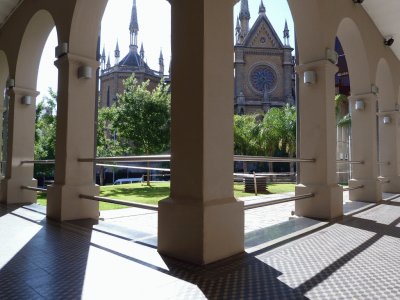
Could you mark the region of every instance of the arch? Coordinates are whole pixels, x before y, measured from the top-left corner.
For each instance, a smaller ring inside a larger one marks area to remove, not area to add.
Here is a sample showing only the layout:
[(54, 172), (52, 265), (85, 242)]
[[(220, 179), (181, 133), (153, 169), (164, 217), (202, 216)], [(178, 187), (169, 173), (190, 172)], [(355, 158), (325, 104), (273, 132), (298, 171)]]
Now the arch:
[(49, 35), (55, 24), (53, 18), (49, 12), (45, 10), (40, 10), (33, 15), (26, 28), (22, 39), (18, 55), (15, 78), (17, 85), (24, 88), (35, 90), (36, 88), (39, 65), (44, 46)]
[(364, 42), (360, 31), (356, 23), (351, 18), (344, 18), (339, 24), (337, 31), (337, 35), (342, 45), (346, 57), (351, 83), (351, 92), (353, 95), (366, 93), (370, 92), (371, 79), (370, 76), (370, 67)]
[(384, 58), (381, 58), (378, 63), (377, 67), (375, 84), (379, 87), (379, 93), (378, 102), (380, 111), (385, 111), (394, 110), (396, 106), (395, 89), (394, 90), (393, 80), (390, 68), (387, 62)]
[(87, 1), (88, 0), (77, 0), (77, 1), (72, 19), (70, 35), (70, 40), (69, 51), (74, 54), (78, 54), (87, 58), (96, 59), (97, 45), (98, 38), (102, 17), (107, 4), (108, 0)]
[[(301, 1), (289, 0), (288, 2), (292, 15), (295, 27), (297, 48), (299, 59), (299, 64), (303, 64), (311, 62), (318, 58), (323, 59), (325, 56), (325, 39), (323, 30), (315, 30), (315, 28), (323, 28), (323, 23), (321, 19), (320, 9), (318, 0), (309, 0), (306, 5)], [(311, 44), (310, 41), (314, 41)]]

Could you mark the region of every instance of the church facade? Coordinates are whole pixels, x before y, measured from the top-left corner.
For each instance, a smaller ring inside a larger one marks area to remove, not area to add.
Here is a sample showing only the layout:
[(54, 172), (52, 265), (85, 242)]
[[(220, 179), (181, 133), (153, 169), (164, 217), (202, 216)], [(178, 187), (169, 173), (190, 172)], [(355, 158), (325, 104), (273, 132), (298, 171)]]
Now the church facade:
[(139, 28), (137, 14), (136, 0), (133, 0), (131, 18), (129, 29), (130, 33), (130, 44), (128, 53), (120, 60), (120, 49), (117, 41), (114, 53), (114, 65), (111, 64), (109, 55), (106, 61), (105, 51), (104, 47), (101, 57), (100, 91), (100, 107), (110, 107), (117, 99), (117, 94), (122, 94), (124, 90), (123, 81), (133, 74), (139, 83), (149, 81), (149, 89), (154, 89), (164, 77), (164, 61), (162, 52), (160, 52), (159, 63), (159, 70), (152, 70), (145, 61), (145, 57), (143, 43), (138, 51), (138, 36)]
[(284, 40), (283, 44), (266, 15), (266, 10), (262, 0), (259, 9), (258, 18), (250, 29), (249, 26), (250, 14), (248, 4), (248, 0), (241, 0), (241, 7), (235, 30), (236, 42), (234, 48), (234, 68), (235, 76), (234, 105), (236, 114), (266, 113), (272, 107), (281, 107), (288, 103), (293, 105), (295, 100), (294, 69), (294, 60), (292, 56), (293, 49), (289, 44), (289, 30), (286, 22), (283, 34)]

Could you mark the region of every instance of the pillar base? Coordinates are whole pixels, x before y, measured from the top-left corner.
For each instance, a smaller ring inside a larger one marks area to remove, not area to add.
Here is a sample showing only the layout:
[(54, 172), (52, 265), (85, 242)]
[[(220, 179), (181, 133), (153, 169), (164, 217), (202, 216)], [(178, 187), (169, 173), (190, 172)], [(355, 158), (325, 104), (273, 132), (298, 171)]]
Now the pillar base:
[(83, 199), (79, 198), (79, 194), (94, 195), (98, 195), (100, 190), (98, 185), (94, 185), (71, 186), (54, 184), (48, 187), (47, 196), (47, 217), (59, 221), (85, 219), (89, 218), (98, 220), (99, 216), (99, 202), (96, 201)]
[(367, 202), (376, 203), (382, 200), (382, 192), (381, 183), (376, 179), (350, 179), (349, 182), (349, 188), (355, 187), (363, 185), (364, 187), (360, 189), (352, 190), (349, 191), (349, 200), (354, 201)]
[(158, 251), (162, 254), (193, 263), (203, 265), (244, 252), (244, 203), (233, 198), (229, 199), (202, 203), (195, 203), (189, 200), (185, 202), (168, 199), (159, 202), (158, 225)]
[(8, 179), (3, 179), (1, 182), (1, 202), (7, 204), (30, 203), (37, 203), (37, 193), (34, 191), (22, 189), (21, 186), (28, 186), (37, 187), (37, 180), (33, 178), (28, 179), (24, 179), (18, 178), (19, 179), (10, 178)]
[(343, 188), (336, 184), (332, 185), (307, 185), (307, 186), (300, 184), (295, 187), (295, 192), (296, 196), (310, 193), (314, 193), (316, 195), (312, 198), (299, 200), (295, 201), (295, 214), (299, 216), (326, 220), (330, 220), (339, 217), (343, 216)]
[(397, 194), (400, 194), (400, 176), (394, 176), (390, 177), (385, 177), (384, 180), (389, 180), (389, 182), (387, 183), (381, 183), (381, 188), (382, 192)]

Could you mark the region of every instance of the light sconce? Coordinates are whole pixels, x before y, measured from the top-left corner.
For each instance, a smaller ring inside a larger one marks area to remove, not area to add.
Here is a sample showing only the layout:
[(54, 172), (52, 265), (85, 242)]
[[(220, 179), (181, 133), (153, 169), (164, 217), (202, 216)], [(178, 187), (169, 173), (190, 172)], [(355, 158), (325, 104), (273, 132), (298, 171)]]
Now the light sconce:
[(384, 41), (384, 45), (389, 47), (393, 45), (394, 41), (395, 40), (391, 37), (389, 38), (385, 38)]
[(384, 116), (383, 119), (383, 124), (387, 125), (391, 123), (391, 117), (389, 116)]
[(364, 101), (362, 100), (356, 100), (355, 103), (355, 110), (360, 111), (364, 110), (365, 104), (364, 106)]
[(91, 79), (92, 77), (92, 68), (89, 66), (82, 66), (78, 68), (78, 78), (80, 79), (84, 78), (85, 79)]
[(353, 3), (358, 4), (362, 4), (364, 0), (353, 0)]
[(304, 83), (308, 85), (315, 84), (317, 79), (316, 72), (314, 71), (305, 71), (304, 74)]
[(371, 86), (371, 93), (374, 93), (372, 94), (377, 95), (379, 92), (379, 87), (373, 84)]
[(11, 78), (9, 78), (6, 83), (6, 87), (8, 88), (12, 88), (15, 87), (15, 80)]
[(55, 56), (56, 58), (60, 58), (62, 56), (67, 54), (68, 52), (68, 47), (69, 49), (68, 43), (62, 43), (56, 47), (55, 50)]
[(326, 59), (330, 61), (331, 63), (336, 65), (338, 62), (339, 55), (338, 54), (336, 51), (329, 48), (327, 48), (326, 51)]
[(32, 97), (30, 96), (23, 96), (21, 99), (21, 104), (26, 105), (31, 105), (32, 101)]

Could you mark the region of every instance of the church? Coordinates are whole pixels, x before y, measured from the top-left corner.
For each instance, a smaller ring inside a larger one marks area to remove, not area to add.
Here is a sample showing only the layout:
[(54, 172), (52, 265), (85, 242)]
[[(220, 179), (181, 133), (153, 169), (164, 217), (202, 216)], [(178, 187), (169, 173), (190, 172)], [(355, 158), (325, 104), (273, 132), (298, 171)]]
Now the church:
[(111, 65), (110, 57), (109, 55), (106, 61), (105, 49), (103, 49), (100, 61), (101, 61), (100, 88), (100, 107), (110, 107), (117, 99), (117, 94), (122, 94), (124, 90), (123, 81), (129, 77), (134, 73), (136, 80), (140, 83), (147, 81), (149, 81), (149, 88), (154, 89), (164, 77), (164, 62), (162, 50), (160, 53), (159, 60), (159, 70), (152, 70), (145, 61), (145, 57), (143, 44), (141, 44), (140, 52), (138, 46), (138, 35), (139, 29), (136, 0), (133, 0), (130, 24), (129, 28), (130, 38), (129, 53), (120, 60), (120, 50), (117, 42), (114, 54), (114, 65)]
[[(234, 47), (234, 72), (235, 76), (234, 97), (235, 114), (265, 113), (270, 107), (283, 107), (286, 103), (294, 104), (295, 95), (294, 86), (294, 59), (292, 55), (293, 48), (289, 45), (289, 30), (286, 22), (283, 37), (283, 44), (266, 15), (266, 8), (261, 0), (258, 17), (253, 26), (249, 28), (250, 13), (248, 4), (248, 0), (241, 0), (241, 7), (235, 30), (236, 41)], [(137, 40), (139, 29), (136, 0), (133, 0), (131, 19), (129, 28), (130, 34), (130, 41), (129, 52), (124, 58), (120, 59), (120, 50), (117, 42), (114, 54), (114, 65), (111, 65), (110, 57), (106, 58), (104, 48), (101, 57), (100, 94), (100, 107), (110, 106), (117, 100), (117, 94), (123, 92), (123, 81), (134, 73), (139, 83), (149, 80), (149, 88), (153, 89), (163, 78), (166, 82), (170, 82), (169, 76), (164, 75), (164, 61), (162, 51), (159, 58), (159, 70), (152, 70), (145, 61), (143, 43), (139, 52)]]
[(259, 8), (258, 17), (251, 28), (249, 28), (250, 13), (248, 4), (248, 0), (241, 0), (241, 6), (235, 30), (236, 42), (234, 48), (234, 68), (235, 76), (234, 105), (236, 114), (266, 113), (272, 107), (281, 107), (288, 103), (293, 105), (295, 97), (294, 63), (294, 59), (292, 55), (293, 48), (289, 45), (289, 30), (286, 21), (283, 36), (283, 44), (266, 15), (266, 8), (261, 0)]

